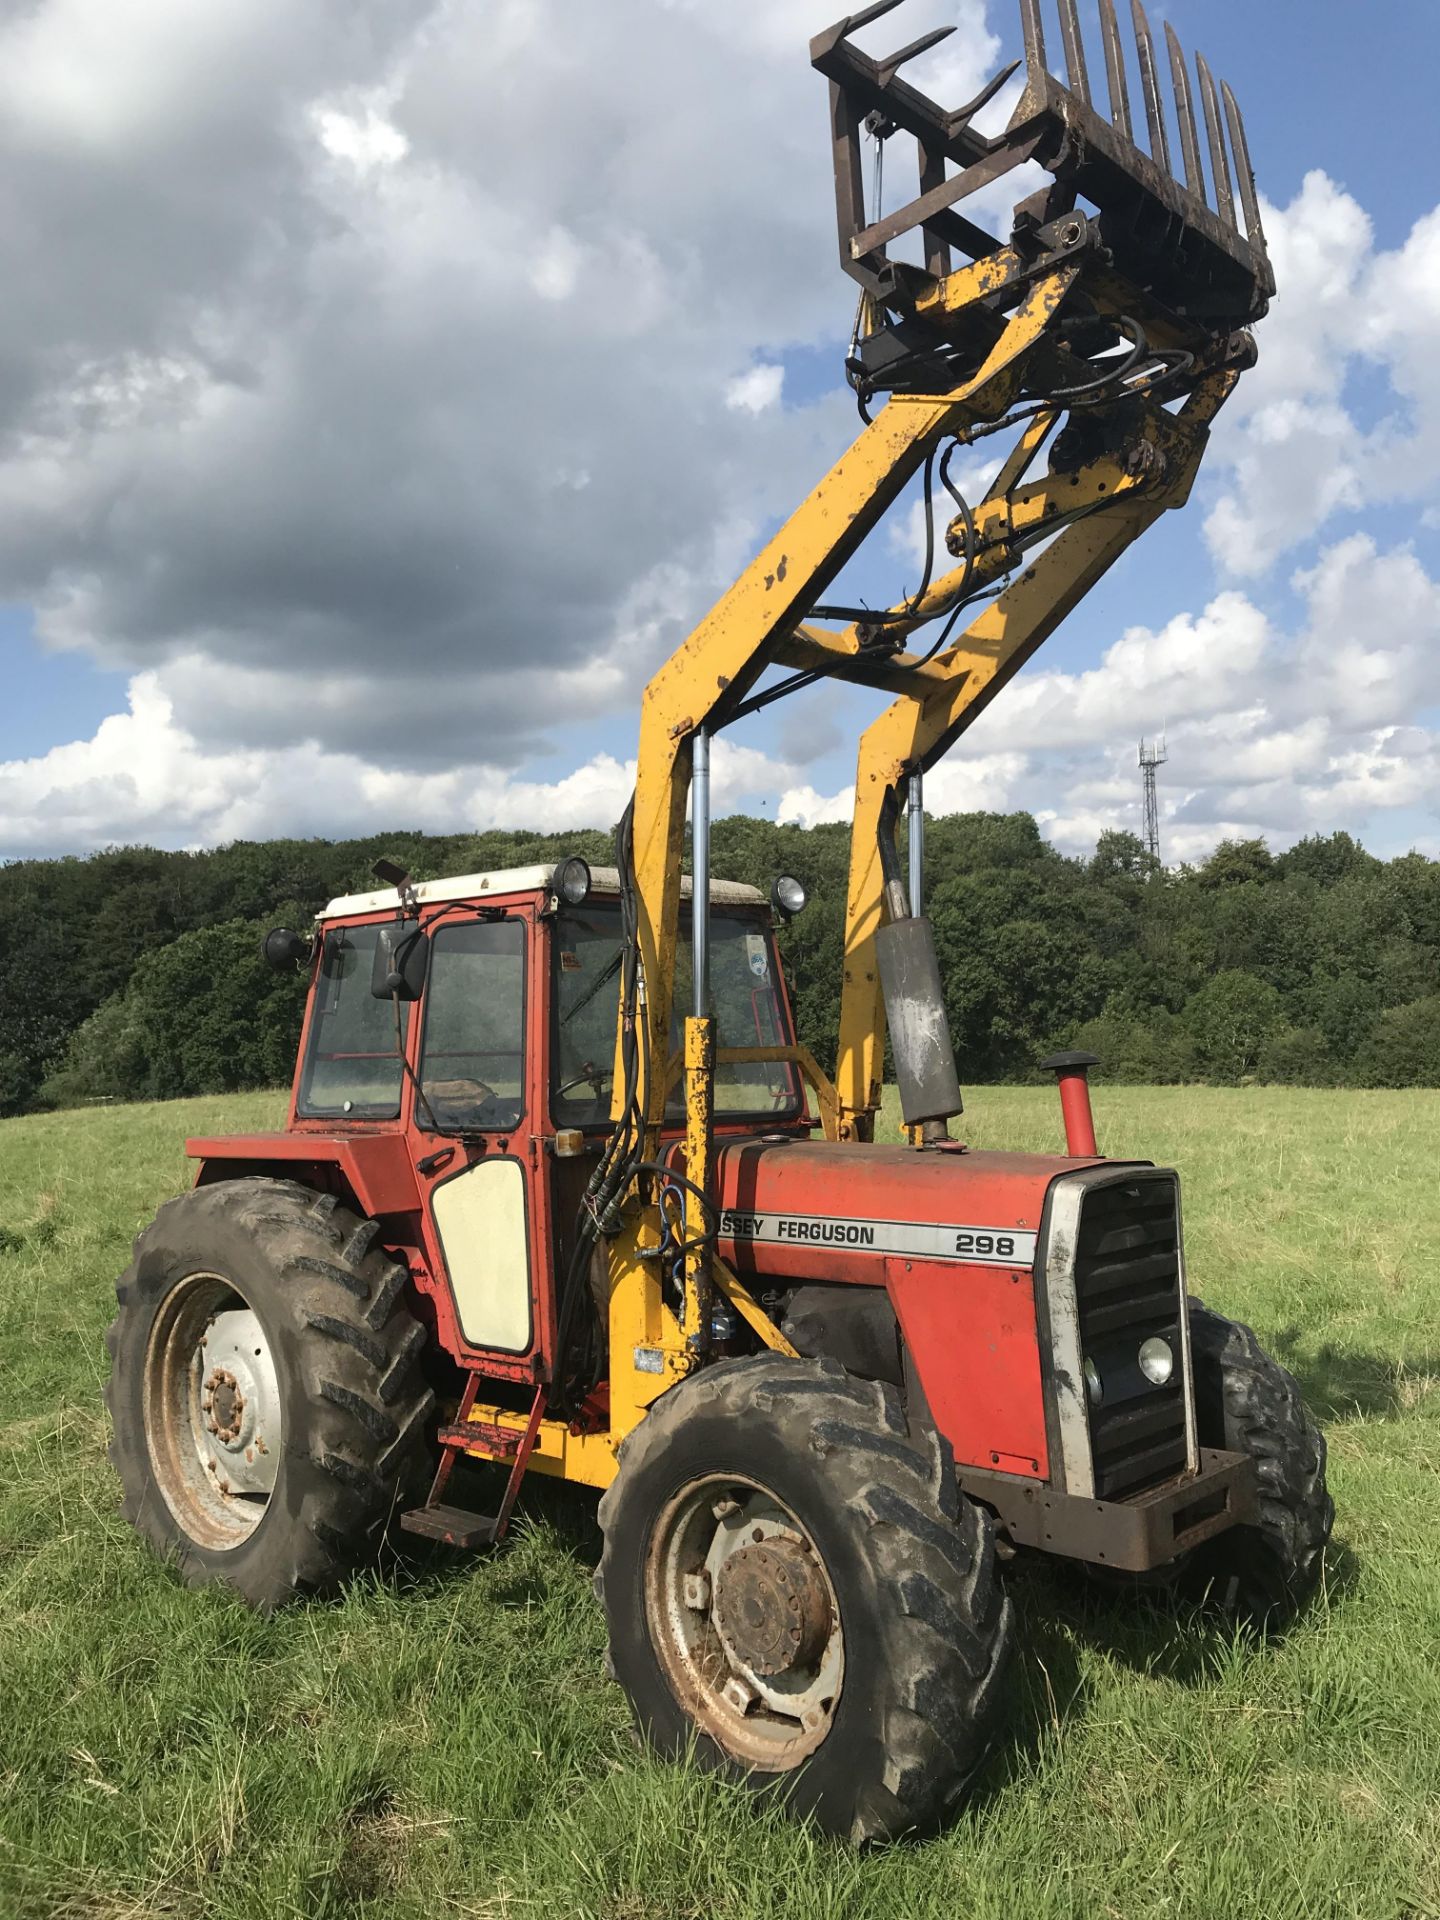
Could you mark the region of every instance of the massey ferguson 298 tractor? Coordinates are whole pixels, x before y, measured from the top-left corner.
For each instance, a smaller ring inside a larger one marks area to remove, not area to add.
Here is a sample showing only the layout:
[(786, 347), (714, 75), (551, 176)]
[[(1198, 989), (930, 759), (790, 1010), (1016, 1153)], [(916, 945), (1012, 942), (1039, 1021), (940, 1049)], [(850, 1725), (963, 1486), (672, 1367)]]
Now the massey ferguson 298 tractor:
[[(266, 957), (311, 976), (304, 1034), (284, 1131), (189, 1142), (197, 1184), (161, 1209), (119, 1285), (108, 1398), (127, 1515), (191, 1582), (226, 1584), (259, 1609), (334, 1588), (395, 1526), (466, 1548), (501, 1538), (527, 1472), (603, 1489), (599, 1575), (613, 1673), (654, 1745), (779, 1790), (826, 1829), (862, 1841), (934, 1826), (960, 1796), (1004, 1720), (1013, 1620), (996, 1561), (1035, 1551), (1279, 1627), (1316, 1588), (1332, 1519), (1322, 1442), (1291, 1380), (1245, 1329), (1188, 1299), (1176, 1174), (1097, 1152), (1081, 1055), (1057, 1055), (1066, 1151), (1050, 1155), (971, 1151), (950, 1132), (962, 1105), (922, 886), (917, 806), (906, 861), (899, 823), (922, 778), (1137, 536), (1187, 497), (1214, 417), (1256, 352), (1248, 331), (1274, 290), (1239, 111), (1201, 59), (1193, 76), (1168, 26), (1169, 89), (1139, 0), (1130, 44), (1105, 0), (1089, 47), (1073, 0), (1057, 5), (1066, 81), (1048, 66), (1041, 0), (1022, 0), (1025, 83), (1005, 131), (986, 136), (973, 119), (1013, 70), (948, 112), (899, 75), (938, 33), (876, 60), (849, 37), (897, 3), (883, 0), (817, 36), (810, 55), (828, 82), (841, 262), (861, 290), (847, 370), (866, 424), (854, 443), (647, 686), (634, 791), (608, 871), (580, 861), (415, 884), (382, 862), (379, 890), (331, 901), (312, 938), (277, 929)], [(841, 1030), (833, 1083), (795, 1032), (773, 933), (805, 900), (789, 876), (764, 895), (709, 875), (708, 767), (715, 732), (827, 675), (892, 697), (860, 741), (847, 904)], [(833, 579), (908, 485), (920, 479), (931, 527), (940, 485), (955, 509), (914, 594), (878, 613), (826, 600)], [(960, 210), (967, 196), (1027, 161), (1049, 174), (1000, 241)], [(918, 197), (866, 207), (863, 159), (898, 140), (918, 154)], [(950, 475), (953, 453), (1004, 432), (1011, 445), (985, 497), (967, 502)], [(460, 1457), (507, 1470), (493, 1515), (446, 1503)], [(908, 1144), (873, 1142), (887, 1029)], [(1109, 86), (1104, 118), (1086, 71), (1099, 46)], [(681, 874), (688, 797), (693, 873)]]

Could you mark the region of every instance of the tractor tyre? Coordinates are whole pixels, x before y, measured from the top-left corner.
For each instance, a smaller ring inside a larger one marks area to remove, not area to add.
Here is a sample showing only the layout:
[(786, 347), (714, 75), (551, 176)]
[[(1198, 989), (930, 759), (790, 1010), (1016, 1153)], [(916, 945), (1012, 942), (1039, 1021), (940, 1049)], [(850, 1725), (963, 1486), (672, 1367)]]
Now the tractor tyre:
[(859, 1843), (932, 1829), (948, 1814), (983, 1761), (1003, 1716), (1014, 1617), (998, 1580), (991, 1517), (958, 1493), (950, 1451), (938, 1437), (916, 1444), (892, 1387), (850, 1376), (834, 1362), (771, 1354), (715, 1363), (658, 1400), (621, 1448), (619, 1474), (598, 1509), (605, 1542), (595, 1585), (609, 1625), (610, 1670), (629, 1696), (639, 1730), (661, 1754), (675, 1759), (692, 1752), (700, 1764), (781, 1796), (825, 1831)]
[(1326, 1441), (1307, 1413), (1294, 1377), (1264, 1351), (1249, 1326), (1226, 1319), (1193, 1299), (1190, 1304), (1190, 1335), (1199, 1443), (1249, 1455), (1257, 1469), (1259, 1518), (1255, 1525), (1232, 1528), (1192, 1552), (1182, 1564), (1179, 1590), (1258, 1630), (1282, 1631), (1306, 1603), (1319, 1583), (1335, 1511), (1326, 1486)]
[(255, 1608), (268, 1612), (296, 1595), (331, 1591), (376, 1550), (387, 1520), (425, 1466), (433, 1398), (418, 1364), (427, 1336), (403, 1303), (408, 1272), (375, 1244), (379, 1228), (326, 1195), (285, 1179), (246, 1178), (197, 1188), (166, 1204), (135, 1242), (133, 1262), (116, 1287), (119, 1311), (106, 1336), (113, 1367), (105, 1391), (113, 1429), (110, 1455), (122, 1482), (124, 1515), (191, 1585), (228, 1585)]

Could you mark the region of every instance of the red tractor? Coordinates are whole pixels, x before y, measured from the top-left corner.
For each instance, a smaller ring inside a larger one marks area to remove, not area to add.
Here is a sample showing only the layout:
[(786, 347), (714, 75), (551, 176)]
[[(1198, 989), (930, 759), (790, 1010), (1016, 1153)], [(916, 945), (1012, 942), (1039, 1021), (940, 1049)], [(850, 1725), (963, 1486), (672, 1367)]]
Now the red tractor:
[[(985, 136), (896, 77), (911, 49), (877, 64), (834, 28), (811, 51), (830, 80), (843, 258), (863, 287), (850, 375), (875, 419), (646, 689), (636, 786), (608, 872), (579, 861), (419, 884), (382, 862), (379, 891), (331, 901), (312, 938), (277, 929), (265, 957), (311, 976), (290, 1114), (284, 1131), (188, 1143), (199, 1177), (139, 1238), (110, 1333), (113, 1452), (131, 1521), (195, 1583), (224, 1583), (261, 1609), (336, 1586), (398, 1526), (464, 1548), (500, 1539), (527, 1471), (604, 1489), (599, 1576), (614, 1672), (655, 1744), (775, 1786), (829, 1830), (863, 1840), (934, 1825), (961, 1794), (1002, 1723), (1013, 1625), (997, 1562), (1029, 1548), (1278, 1627), (1315, 1589), (1331, 1524), (1323, 1444), (1290, 1378), (1243, 1328), (1188, 1299), (1176, 1174), (1097, 1153), (1082, 1055), (1059, 1055), (1065, 1154), (974, 1153), (949, 1133), (961, 1102), (922, 887), (921, 811), (912, 803), (908, 885), (896, 839), (901, 800), (1131, 539), (1186, 496), (1214, 413), (1254, 354), (1245, 330), (1272, 290), (1241, 127), (1226, 90), (1233, 184), (1214, 84), (1199, 64), (1217, 202), (1134, 143), (1113, 7), (1101, 0), (1113, 118), (1092, 109), (1073, 0), (1060, 6), (1071, 84), (1048, 73), (1037, 0), (1026, 0), (1027, 87), (1004, 135)], [(708, 761), (713, 732), (825, 673), (895, 696), (860, 746), (837, 1075), (832, 1082), (794, 1032), (774, 928), (805, 905), (801, 884), (781, 876), (770, 897), (709, 875)], [(883, 615), (823, 604), (838, 569), (912, 477), (948, 482), (948, 449), (1010, 425), (1019, 438), (984, 501), (958, 503), (946, 537), (958, 565)], [(920, 199), (867, 226), (857, 184), (860, 129), (913, 135), (921, 154)], [(1054, 175), (1003, 246), (954, 211), (958, 199), (1024, 158)], [(445, 1499), (460, 1457), (503, 1470), (494, 1513), (470, 1513)], [(873, 1142), (887, 1026), (909, 1143)], [(1177, 47), (1177, 102), (1188, 170), (1197, 131)], [(926, 267), (888, 259), (889, 240), (920, 227)], [(1157, 65), (1137, 6), (1147, 102)], [(911, 652), (906, 637), (935, 620), (940, 638)], [(688, 795), (693, 881), (680, 876)]]

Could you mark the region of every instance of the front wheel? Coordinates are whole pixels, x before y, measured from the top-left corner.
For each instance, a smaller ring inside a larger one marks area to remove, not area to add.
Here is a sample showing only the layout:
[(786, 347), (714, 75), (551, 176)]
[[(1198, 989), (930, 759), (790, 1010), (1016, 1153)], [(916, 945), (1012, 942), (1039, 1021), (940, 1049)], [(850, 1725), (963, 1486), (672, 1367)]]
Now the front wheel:
[(954, 1803), (986, 1754), (1002, 1715), (1013, 1615), (997, 1580), (991, 1519), (957, 1492), (949, 1454), (938, 1440), (915, 1446), (892, 1389), (845, 1374), (835, 1363), (763, 1355), (714, 1365), (659, 1400), (622, 1448), (619, 1476), (600, 1504), (605, 1543), (596, 1586), (606, 1612), (613, 1674), (627, 1691), (641, 1732), (667, 1757), (693, 1749), (700, 1763), (775, 1791), (829, 1832), (860, 1842), (934, 1827)]
[(1264, 1351), (1251, 1328), (1190, 1302), (1190, 1334), (1200, 1444), (1246, 1453), (1255, 1463), (1258, 1486), (1257, 1524), (1229, 1529), (1196, 1550), (1183, 1564), (1181, 1584), (1186, 1593), (1260, 1629), (1281, 1629), (1303, 1608), (1319, 1584), (1335, 1511), (1326, 1486), (1326, 1441), (1307, 1413), (1294, 1376)]

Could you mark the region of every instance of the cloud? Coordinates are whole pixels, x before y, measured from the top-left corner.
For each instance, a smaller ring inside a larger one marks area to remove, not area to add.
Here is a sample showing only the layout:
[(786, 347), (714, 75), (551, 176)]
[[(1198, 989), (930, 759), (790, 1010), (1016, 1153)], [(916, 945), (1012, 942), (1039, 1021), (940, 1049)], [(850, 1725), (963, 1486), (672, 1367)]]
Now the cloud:
[[(773, 516), (789, 509), (851, 436), (848, 396), (780, 406), (787, 345), (845, 340), (852, 304), (834, 269), (823, 86), (804, 58), (815, 9), (796, 0), (762, 8), (408, 0), (293, 8), (272, 0), (137, 0), (118, 17), (98, 0), (54, 0), (0, 24), (0, 163), (27, 185), (4, 219), (10, 290), (0, 322), (0, 595), (34, 605), (40, 641), (130, 672), (152, 672), (187, 729), (263, 745), (299, 744), (324, 720), (326, 745), (408, 771), (463, 752), (509, 766), (553, 740), (552, 714), (629, 709), (645, 679), (732, 575)], [(992, 51), (979, 0), (929, 1), (933, 18), (963, 16), (974, 30), (950, 45), (948, 83), (973, 90)]]
[(725, 388), (725, 405), (731, 410), (759, 414), (779, 404), (784, 380), (784, 367), (779, 364), (760, 364), (731, 380)]
[[(61, 745), (36, 758), (0, 764), (0, 842), (12, 855), (46, 855), (125, 842), (194, 847), (243, 838), (373, 832), (402, 823), (431, 831), (455, 831), (458, 822), (519, 828), (611, 827), (634, 790), (635, 762), (604, 751), (555, 780), (522, 779), (497, 760), (470, 759), (416, 774), (324, 745), (319, 737), (290, 744), (216, 746), (184, 727), (157, 673), (146, 671), (130, 681), (126, 712), (105, 718), (90, 740)], [(712, 761), (712, 797), (716, 814), (754, 809), (795, 781), (796, 768), (761, 751), (720, 738)]]
[(1129, 628), (1092, 670), (1030, 672), (976, 722), (956, 753), (991, 752), (1000, 744), (1025, 756), (1023, 770), (1007, 781), (1014, 802), (1036, 811), (1051, 838), (1070, 851), (1085, 850), (1106, 826), (1139, 826), (1138, 715), (1164, 719), (1170, 758), (1161, 777), (1166, 857), (1195, 858), (1228, 834), (1266, 835), (1283, 843), (1307, 832), (1362, 828), (1396, 810), (1436, 809), (1440, 798), (1440, 734), (1419, 718), (1440, 706), (1440, 587), (1409, 548), (1382, 550), (1369, 536), (1355, 535), (1334, 544), (1292, 579), (1303, 610), (1296, 627), (1281, 627), (1242, 592), (1223, 590), (1198, 615), (1179, 615), (1160, 629)]
[[(1311, 171), (1288, 207), (1265, 209), (1266, 227), (1280, 293), (1258, 330), (1259, 364), (1242, 382), (1217, 423), (1212, 464), (1229, 471), (1204, 526), (1207, 543), (1223, 571), (1254, 579), (1341, 514), (1396, 502), (1417, 502), (1440, 478), (1440, 364), (1434, 348), (1440, 331), (1440, 209), (1423, 216), (1399, 249), (1377, 250), (1369, 214), (1322, 171)], [(1350, 393), (1357, 371), (1368, 372), (1381, 388), (1378, 420), (1362, 423)]]

